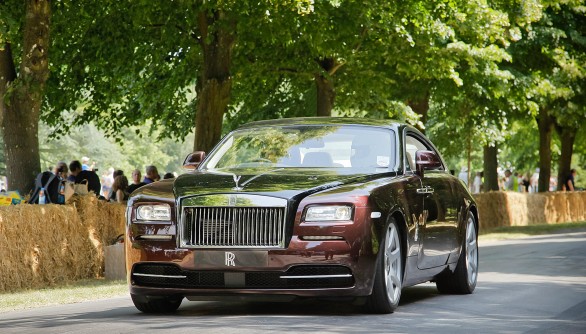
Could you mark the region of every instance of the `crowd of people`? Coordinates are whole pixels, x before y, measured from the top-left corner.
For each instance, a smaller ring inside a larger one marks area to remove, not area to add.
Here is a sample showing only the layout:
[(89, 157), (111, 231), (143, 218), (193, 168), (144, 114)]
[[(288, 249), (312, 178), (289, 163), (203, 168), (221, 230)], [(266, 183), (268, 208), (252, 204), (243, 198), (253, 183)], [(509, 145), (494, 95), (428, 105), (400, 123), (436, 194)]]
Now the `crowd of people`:
[[(538, 192), (539, 174), (541, 169), (537, 168), (534, 173), (527, 172), (525, 174), (517, 172), (513, 172), (509, 169), (505, 170), (499, 179), (499, 189), (503, 191), (512, 191), (526, 193), (534, 193)], [(483, 172), (476, 172), (472, 182), (469, 187), (472, 193), (479, 193), (483, 191)], [(577, 173), (576, 169), (571, 169), (570, 173), (565, 179), (564, 183), (561, 188), (564, 191), (572, 191), (576, 190), (575, 185), (575, 180)], [(468, 171), (467, 167), (462, 167), (461, 171), (458, 176), (464, 183), (468, 185)], [(549, 191), (556, 191), (558, 188), (558, 181), (555, 176), (551, 176), (549, 182)]]
[[(84, 157), (80, 160), (73, 160), (68, 164), (62, 161), (57, 163), (52, 172), (62, 180), (66, 180), (76, 184), (87, 184), (87, 190), (94, 193), (101, 199), (109, 201), (122, 203), (126, 202), (133, 191), (147, 184), (161, 180), (157, 167), (151, 164), (145, 168), (145, 175), (143, 179), (140, 169), (133, 170), (131, 174), (132, 183), (130, 183), (123, 170), (110, 168), (103, 174), (99, 177), (95, 167), (95, 163), (89, 164), (90, 158)], [(168, 179), (176, 177), (174, 173), (165, 173), (162, 179)]]

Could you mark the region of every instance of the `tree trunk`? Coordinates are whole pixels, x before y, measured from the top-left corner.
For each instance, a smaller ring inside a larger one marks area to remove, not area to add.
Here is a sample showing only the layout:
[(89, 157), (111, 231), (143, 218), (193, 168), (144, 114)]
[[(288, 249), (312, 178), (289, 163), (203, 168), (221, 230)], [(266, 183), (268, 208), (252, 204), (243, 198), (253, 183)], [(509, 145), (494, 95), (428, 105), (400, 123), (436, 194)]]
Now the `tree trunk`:
[(320, 59), (316, 59), (317, 62), (324, 71), (315, 75), (315, 79), (317, 92), (317, 116), (331, 116), (335, 100), (335, 92), (333, 80), (334, 75), (344, 64), (338, 62), (334, 57), (325, 57)]
[(498, 178), (498, 171), (497, 173), (498, 161), (497, 156), (498, 150), (497, 145), (491, 146), (488, 144), (484, 146), (484, 160), (483, 164), (484, 182), (484, 191), (499, 191)]
[(51, 11), (50, 0), (27, 0), (23, 32), (23, 49), (18, 78), (16, 74), (16, 69), (13, 59), (10, 44), (5, 45), (4, 50), (0, 50), (0, 124), (4, 141), (4, 147), (8, 184), (8, 188), (12, 190), (18, 190), (23, 196), (33, 189), (35, 176), (40, 172), (40, 161), (38, 135), (38, 126), (45, 84), (49, 76), (48, 63), (49, 31)]
[(423, 127), (417, 126), (418, 130), (425, 134), (425, 126), (428, 118), (429, 104), (429, 92), (427, 92), (424, 97), (419, 99), (415, 99), (407, 101), (408, 106), (416, 113), (421, 116), (420, 120)]
[(540, 108), (537, 120), (539, 132), (539, 165), (540, 169), (539, 173), (538, 192), (546, 192), (549, 190), (549, 186), (551, 173), (551, 162), (552, 158), (551, 145), (553, 126), (554, 123), (552, 118), (546, 109)]
[(194, 151), (204, 151), (209, 152), (221, 138), (223, 119), (228, 107), (231, 92), (232, 80), (230, 72), (232, 53), (235, 37), (232, 23), (226, 25), (216, 24), (220, 21), (226, 22), (225, 13), (219, 10), (199, 13), (198, 25), (203, 56), (203, 66), (198, 85), (198, 100), (196, 113)]
[(331, 116), (335, 98), (335, 94), (333, 84), (332, 82), (322, 75), (316, 75), (315, 79), (317, 88), (317, 116)]
[(558, 133), (560, 137), (561, 143), (561, 154), (558, 167), (557, 184), (557, 190), (561, 190), (564, 184), (567, 177), (569, 176), (571, 168), (571, 163), (573, 151), (573, 147), (577, 131), (577, 128), (567, 127), (556, 127)]

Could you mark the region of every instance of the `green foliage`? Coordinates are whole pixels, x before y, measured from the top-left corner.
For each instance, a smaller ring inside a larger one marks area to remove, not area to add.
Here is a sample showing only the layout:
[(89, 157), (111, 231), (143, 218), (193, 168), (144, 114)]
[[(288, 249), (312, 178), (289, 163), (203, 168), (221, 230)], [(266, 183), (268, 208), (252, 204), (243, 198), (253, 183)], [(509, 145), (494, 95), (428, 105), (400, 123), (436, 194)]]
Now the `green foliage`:
[[(200, 13), (222, 13), (222, 18), (210, 23), (209, 32), (230, 31), (235, 37), (229, 71), (232, 81), (231, 102), (223, 124), (224, 133), (245, 122), (261, 119), (315, 115), (317, 110), (316, 77), (323, 77), (332, 83), (335, 93), (334, 115), (397, 119), (423, 127), (444, 154), (453, 169), (466, 165), (469, 153), (473, 169), (480, 169), (482, 147), (488, 143), (500, 143), (502, 165), (528, 170), (536, 167), (538, 154), (535, 116), (540, 108), (548, 107), (558, 126), (578, 129), (575, 150), (579, 165), (586, 166), (583, 119), (586, 114), (586, 27), (583, 1), (516, 0), (512, 1), (411, 0), (398, 2), (342, 0), (253, 1), (243, 0), (204, 1), (90, 0), (83, 1), (62, 0), (54, 2), (51, 33), (50, 76), (41, 117), (49, 126), (41, 135), (43, 166), (86, 155), (99, 160), (101, 170), (106, 164), (127, 170), (153, 163), (163, 169), (174, 170), (189, 149), (178, 152), (172, 141), (155, 141), (165, 138), (183, 139), (193, 131), (198, 92), (204, 67), (202, 50), (213, 41), (200, 32)], [(4, 41), (19, 45), (24, 7), (19, 0), (0, 1), (0, 48)], [(427, 122), (408, 106), (415, 101), (428, 101)], [(45, 138), (51, 133), (62, 137), (54, 141)], [(560, 145), (555, 139), (554, 157)]]
[[(189, 2), (108, 1), (87, 1), (83, 2), (73, 1), (61, 1), (56, 4), (52, 31), (54, 52), (51, 59), (52, 73), (48, 86), (43, 118), (49, 124), (55, 126), (59, 135), (68, 132), (70, 128), (91, 122), (111, 136), (118, 136), (125, 127), (139, 125), (149, 121), (153, 130), (159, 127), (166, 130), (159, 133), (165, 137), (183, 138), (192, 129), (194, 116), (194, 89), (201, 56), (193, 30), (198, 16)], [(67, 117), (63, 118), (63, 110), (73, 111)]]
[(69, 134), (56, 138), (48, 137), (53, 130), (41, 123), (40, 136), (41, 164), (44, 169), (53, 167), (58, 161), (64, 161), (69, 164), (73, 160), (80, 160), (85, 155), (95, 162), (101, 176), (110, 168), (121, 169), (130, 177), (132, 170), (138, 168), (144, 174), (146, 165), (155, 165), (161, 174), (169, 172), (183, 173), (182, 166), (183, 160), (191, 151), (192, 135), (184, 142), (176, 142), (171, 139), (157, 140), (160, 134), (156, 132), (151, 135), (136, 135), (137, 130), (142, 133), (148, 130), (149, 125), (144, 125), (140, 127), (126, 129), (119, 135), (120, 141), (108, 137), (94, 126), (90, 124), (73, 127)]
[(24, 19), (25, 3), (20, 0), (5, 0), (0, 3), (0, 48), (3, 48), (5, 43), (11, 43), (17, 45), (21, 42), (20, 33), (22, 20)]

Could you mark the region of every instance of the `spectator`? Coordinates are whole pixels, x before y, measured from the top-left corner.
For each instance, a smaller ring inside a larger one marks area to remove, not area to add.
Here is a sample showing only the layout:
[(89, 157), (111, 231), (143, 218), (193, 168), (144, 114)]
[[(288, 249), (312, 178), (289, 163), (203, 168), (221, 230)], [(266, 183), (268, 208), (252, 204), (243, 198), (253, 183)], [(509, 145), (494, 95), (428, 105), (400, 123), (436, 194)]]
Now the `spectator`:
[(168, 173), (164, 174), (163, 179), (174, 179), (175, 177), (176, 176), (172, 173), (170, 172), (166, 172)]
[(524, 192), (529, 193), (530, 191), (530, 172), (527, 172), (523, 179), (522, 183), (524, 187)]
[(539, 178), (540, 168), (536, 168), (535, 172), (534, 172), (529, 181), (530, 183), (529, 192), (532, 193), (536, 193), (538, 192), (538, 188)]
[(506, 191), (510, 191), (514, 190), (514, 178), (510, 170), (506, 169), (508, 170), (505, 170), (505, 176), (503, 180), (504, 186), (504, 190)]
[(575, 191), (575, 178), (577, 174), (577, 173), (576, 169), (571, 169), (569, 176), (566, 179), (564, 186), (565, 186), (565, 190), (570, 191)]
[(480, 193), (482, 189), (482, 172), (477, 172), (473, 182), (473, 188), (472, 186), (473, 192), (474, 193)]
[(100, 180), (98, 176), (94, 171), (88, 170), (84, 171), (81, 164), (78, 160), (74, 160), (69, 164), (70, 174), (68, 180), (72, 181), (77, 184), (87, 181), (88, 191), (94, 192), (99, 198), (101, 187)]
[(557, 187), (557, 178), (555, 176), (551, 175), (550, 178), (549, 187), (549, 191), (556, 191)]
[(140, 170), (136, 169), (132, 172), (132, 174), (133, 184), (129, 185), (127, 190), (129, 194), (131, 194), (137, 189), (145, 185), (147, 183), (141, 182), (141, 174)]
[[(113, 186), (114, 181), (112, 184), (112, 187), (109, 193), (105, 196), (107, 201), (115, 201), (116, 199), (116, 192), (113, 187)], [(118, 169), (112, 172), (111, 178), (115, 181), (118, 176), (123, 176), (124, 174), (124, 172), (122, 170)], [(128, 180), (126, 180), (127, 188), (128, 186)]]
[(469, 182), (468, 177), (468, 169), (465, 165), (464, 167), (462, 167), (460, 172), (458, 176), (459, 179), (463, 181), (467, 186)]
[(522, 193), (523, 192), (525, 191), (524, 182), (524, 178), (522, 174), (523, 173), (515, 173), (517, 181), (517, 186), (515, 190)]
[(143, 180), (143, 183), (148, 184), (160, 180), (160, 176), (156, 167), (152, 165), (146, 167), (146, 175)]
[(94, 161), (90, 167), (89, 164), (90, 158), (85, 156), (81, 158), (82, 166), (82, 170), (86, 171), (89, 170), (93, 171), (95, 166), (95, 162)]
[(114, 168), (110, 167), (109, 169), (102, 174), (101, 182), (102, 186), (102, 190), (101, 194), (105, 197), (109, 197), (114, 179), (113, 178)]
[(66, 163), (62, 161), (61, 161), (59, 162), (58, 162), (54, 170), (54, 174), (60, 178), (62, 180), (66, 180), (68, 177), (68, 167)]
[(119, 175), (115, 177), (114, 182), (112, 186), (112, 195), (110, 199), (111, 202), (125, 203), (129, 199), (128, 186), (128, 179), (123, 175)]

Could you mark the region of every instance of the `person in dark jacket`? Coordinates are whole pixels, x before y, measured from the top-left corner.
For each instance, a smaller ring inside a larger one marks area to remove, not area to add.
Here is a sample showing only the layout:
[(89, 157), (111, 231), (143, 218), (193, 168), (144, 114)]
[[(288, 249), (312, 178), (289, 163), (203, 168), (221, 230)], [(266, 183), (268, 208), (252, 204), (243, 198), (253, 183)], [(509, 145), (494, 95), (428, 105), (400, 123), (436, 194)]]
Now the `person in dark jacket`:
[(82, 166), (79, 160), (73, 160), (69, 165), (70, 175), (67, 179), (71, 181), (78, 184), (87, 181), (88, 186), (88, 190), (93, 192), (99, 197), (100, 195), (101, 185), (99, 176), (93, 171), (89, 170), (82, 170)]
[(132, 172), (132, 177), (133, 183), (129, 185), (127, 190), (129, 194), (132, 194), (132, 192), (141, 187), (145, 185), (147, 183), (141, 182), (141, 174), (140, 170), (136, 169)]
[(566, 179), (565, 182), (564, 186), (564, 190), (571, 191), (575, 191), (575, 178), (577, 173), (576, 169), (571, 169), (570, 173)]
[(160, 180), (160, 176), (156, 167), (152, 165), (146, 167), (146, 175), (143, 180), (143, 183), (148, 184)]

